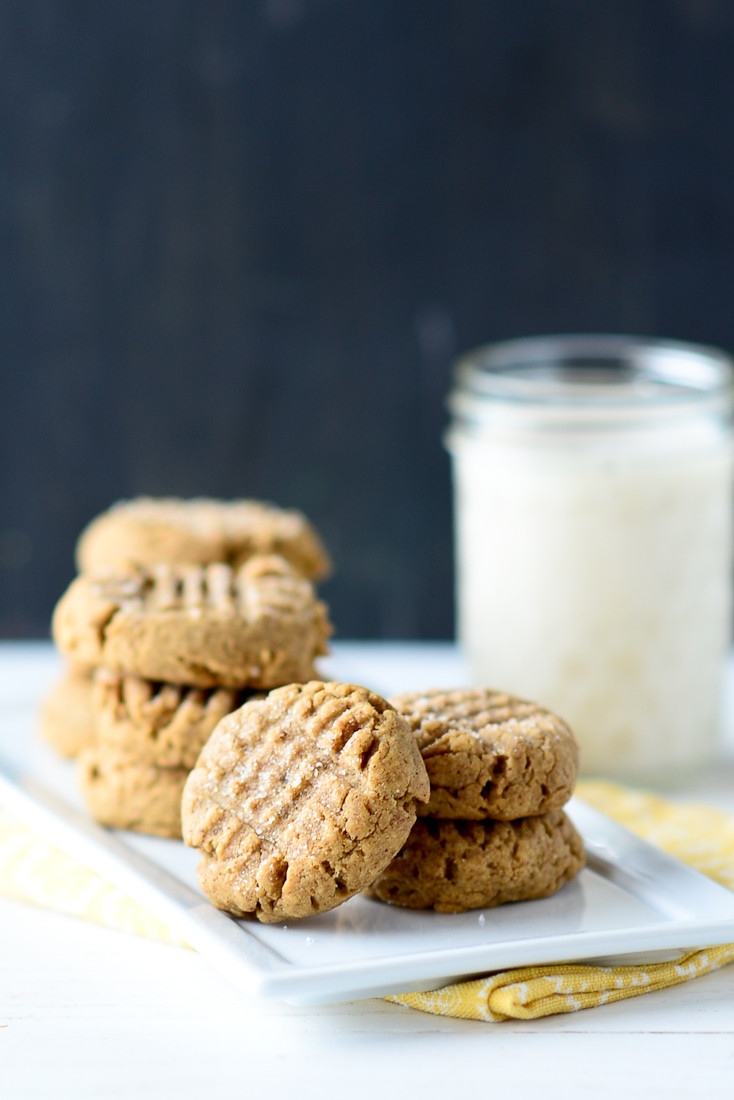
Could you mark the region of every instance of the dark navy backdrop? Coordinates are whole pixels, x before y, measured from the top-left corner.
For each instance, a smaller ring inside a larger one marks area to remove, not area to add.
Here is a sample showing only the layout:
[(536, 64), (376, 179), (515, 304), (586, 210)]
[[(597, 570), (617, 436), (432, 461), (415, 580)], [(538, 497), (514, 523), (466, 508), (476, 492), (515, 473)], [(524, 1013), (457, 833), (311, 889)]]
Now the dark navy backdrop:
[(45, 634), (54, 601), (72, 576), (72, 547), (80, 526), (112, 500), (140, 493), (259, 496), (305, 509), (323, 530), (338, 567), (325, 592), (342, 636), (447, 637), (453, 632), (450, 475), (441, 438), (453, 354), (484, 341), (549, 330), (629, 331), (713, 342), (734, 350), (734, 6), (724, 0), (625, 0), (591, 5), (584, 0), (419, 0), (107, 0), (6, 0), (0, 7), (0, 479), (0, 636)]

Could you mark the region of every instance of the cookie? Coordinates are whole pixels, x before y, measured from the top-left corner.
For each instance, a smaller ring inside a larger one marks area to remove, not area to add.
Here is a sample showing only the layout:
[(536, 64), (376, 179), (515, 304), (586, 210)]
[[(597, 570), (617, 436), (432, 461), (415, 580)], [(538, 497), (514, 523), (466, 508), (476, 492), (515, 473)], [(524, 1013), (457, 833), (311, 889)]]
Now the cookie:
[(575, 877), (584, 865), (583, 845), (579, 835), (563, 811), (557, 810), (539, 816), (513, 821), (442, 821), (435, 819), (421, 819), (415, 825), (404, 847), (388, 867), (365, 892), (368, 897), (405, 907), (451, 913), (550, 896)]
[(330, 629), (325, 605), (316, 599), (311, 583), (297, 574), (283, 558), (258, 556), (236, 569), (222, 563), (203, 565), (161, 564), (129, 574), (81, 575), (74, 580), (54, 611), (53, 632), (59, 650), (78, 664), (106, 667), (145, 678), (199, 687), (266, 688), (312, 677), (314, 657), (325, 652)]
[(254, 555), (276, 553), (292, 563), (297, 570), (310, 579), (319, 579), (329, 572), (330, 564), (327, 552), (312, 525), (302, 513), (255, 500), (221, 501), (203, 498), (189, 499), (141, 497), (117, 503), (93, 520), (80, 535), (75, 552), (79, 572), (95, 572), (101, 569), (123, 569), (160, 562), (204, 564), (215, 561), (237, 566)]
[(487, 819), (511, 820), (560, 808), (572, 794), (578, 771), (578, 749), (572, 733), (561, 719), (539, 706), (496, 691), (481, 689), (404, 694), (389, 700), (407, 719), (415, 735), (431, 781), (431, 795), (428, 804), (419, 808), (419, 814), (444, 819), (477, 820)]
[(75, 757), (82, 749), (94, 744), (96, 733), (92, 701), (93, 689), (89, 673), (69, 669), (63, 678), (54, 685), (43, 701), (40, 714), (40, 733), (42, 738), (63, 757)]
[(205, 689), (152, 681), (99, 669), (95, 675), (94, 688), (94, 702), (98, 742), (101, 747), (109, 747), (160, 767), (192, 769), (202, 747), (220, 720), (245, 702), (248, 694), (225, 688)]
[(106, 747), (95, 746), (80, 753), (78, 761), (78, 780), (82, 796), (93, 818), (103, 825), (171, 838), (181, 838), (181, 796), (189, 771), (185, 768), (168, 768), (158, 767), (129, 754)]
[(429, 786), (425, 768), (407, 722), (379, 696), (360, 686), (314, 681), (304, 685), (289, 685), (273, 691), (264, 699), (249, 702), (221, 722), (208, 741), (185, 786), (182, 807), (184, 841), (204, 855), (197, 872), (202, 889), (216, 906), (239, 916), (254, 915), (264, 922), (306, 917), (329, 910), (363, 889), (387, 866), (404, 843), (416, 818), (416, 799), (428, 798)]

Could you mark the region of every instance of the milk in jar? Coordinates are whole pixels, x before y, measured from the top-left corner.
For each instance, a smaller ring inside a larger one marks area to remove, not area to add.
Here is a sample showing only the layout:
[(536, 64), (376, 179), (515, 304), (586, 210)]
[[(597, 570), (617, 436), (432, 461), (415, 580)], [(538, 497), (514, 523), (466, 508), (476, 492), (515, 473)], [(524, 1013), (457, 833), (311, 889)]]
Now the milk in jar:
[(560, 714), (572, 727), (580, 744), (582, 772), (665, 786), (703, 768), (714, 756), (721, 717), (722, 686), (732, 613), (732, 366), (723, 353), (690, 345), (615, 337), (577, 336), (514, 341), (474, 352), (459, 363), (450, 402), (454, 417), (448, 438), (454, 471), (458, 631), (474, 682), (535, 700)]

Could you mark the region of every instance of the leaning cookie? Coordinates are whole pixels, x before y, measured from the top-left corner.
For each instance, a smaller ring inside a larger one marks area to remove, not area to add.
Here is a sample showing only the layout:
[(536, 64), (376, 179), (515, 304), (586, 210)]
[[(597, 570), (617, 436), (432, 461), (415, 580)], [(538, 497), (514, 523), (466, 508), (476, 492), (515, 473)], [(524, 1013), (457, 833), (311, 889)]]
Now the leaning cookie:
[(188, 499), (142, 497), (117, 503), (90, 522), (80, 536), (75, 550), (79, 572), (93, 572), (102, 569), (122, 569), (161, 562), (206, 563), (216, 561), (237, 566), (253, 555), (275, 553), (284, 557), (305, 577), (316, 580), (328, 573), (330, 566), (328, 555), (315, 529), (302, 513), (255, 500), (222, 501), (205, 498)]
[(93, 688), (90, 672), (69, 669), (62, 679), (53, 686), (44, 699), (41, 706), (39, 725), (42, 739), (61, 755), (70, 758), (76, 757), (81, 750), (93, 744), (96, 738), (95, 718), (92, 700)]
[(389, 866), (365, 892), (368, 897), (404, 907), (450, 913), (495, 906), (508, 902), (540, 899), (551, 895), (576, 876), (584, 864), (583, 844), (573, 825), (562, 811), (552, 811), (544, 815), (513, 821), (458, 822), (422, 819), (416, 823), (406, 844)]
[(239, 916), (253, 915), (265, 922), (307, 917), (329, 910), (365, 888), (391, 861), (406, 840), (416, 817), (416, 799), (427, 799), (430, 785), (410, 727), (381, 697), (359, 686), (314, 681), (277, 688), (262, 700), (251, 701), (222, 721), (207, 743), (185, 786), (182, 804), (184, 842), (203, 853), (197, 876), (203, 890), (216, 906)]
[(389, 700), (407, 719), (415, 735), (431, 781), (431, 796), (427, 805), (419, 808), (419, 814), (442, 819), (481, 820), (488, 818), (508, 821), (562, 807), (572, 795), (578, 772), (578, 748), (572, 733), (560, 718), (539, 706), (496, 691), (481, 689), (404, 694)]
[(315, 598), (313, 586), (279, 556), (253, 557), (237, 569), (221, 563), (202, 565), (158, 565), (129, 574), (81, 575), (74, 580), (54, 610), (53, 634), (60, 651), (80, 665), (106, 667), (149, 679), (196, 686), (264, 689), (310, 677), (315, 657), (325, 652), (330, 629), (325, 605)]
[(163, 768), (127, 753), (104, 747), (96, 746), (81, 752), (78, 759), (78, 778), (81, 794), (92, 817), (102, 825), (170, 838), (181, 838), (181, 796), (189, 771), (185, 768)]
[(223, 688), (205, 689), (152, 681), (99, 668), (95, 673), (93, 695), (98, 743), (159, 767), (192, 769), (203, 746), (221, 719), (245, 703), (250, 693)]

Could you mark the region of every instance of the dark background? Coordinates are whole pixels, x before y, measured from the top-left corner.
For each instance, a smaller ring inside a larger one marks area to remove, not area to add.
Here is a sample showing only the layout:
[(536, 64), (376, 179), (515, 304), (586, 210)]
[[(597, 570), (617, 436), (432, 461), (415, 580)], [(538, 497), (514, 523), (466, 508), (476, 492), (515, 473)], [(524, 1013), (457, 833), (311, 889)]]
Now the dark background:
[(45, 635), (53, 604), (73, 575), (72, 548), (80, 527), (113, 500), (142, 493), (260, 497), (304, 509), (324, 532), (338, 570), (324, 589), (341, 637), (449, 637), (453, 631), (450, 470), (441, 441), (452, 360), (457, 352), (496, 338), (555, 331), (625, 331), (714, 343), (734, 351), (734, 5), (726, 0), (512, 0), (251, 0), (247, 2), (2, 0), (0, 15), (0, 636)]

